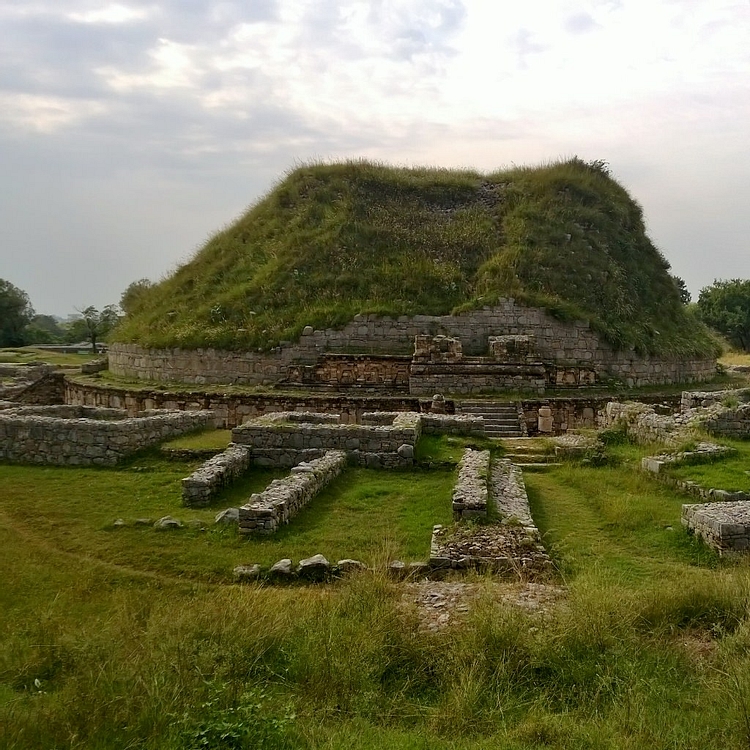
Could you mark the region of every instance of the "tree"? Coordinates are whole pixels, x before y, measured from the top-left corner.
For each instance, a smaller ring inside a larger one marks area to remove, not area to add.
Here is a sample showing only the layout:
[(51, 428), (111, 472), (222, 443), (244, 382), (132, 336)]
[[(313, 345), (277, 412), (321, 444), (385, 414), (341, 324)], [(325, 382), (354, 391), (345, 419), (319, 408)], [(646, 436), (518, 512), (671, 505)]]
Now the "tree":
[(69, 337), (84, 338), (91, 343), (93, 353), (97, 353), (97, 342), (103, 339), (114, 328), (120, 317), (117, 305), (108, 305), (100, 311), (92, 305), (80, 311), (82, 318), (73, 322), (69, 330)]
[(681, 277), (672, 274), (672, 278), (678, 290), (680, 296), (681, 302), (685, 305), (690, 304), (692, 298), (690, 293), (685, 282)]
[(126, 315), (132, 314), (141, 305), (145, 293), (155, 285), (149, 279), (143, 278), (142, 279), (132, 282), (121, 295), (120, 303), (120, 307)]
[(714, 284), (701, 290), (697, 304), (702, 318), (705, 322), (725, 336), (733, 346), (745, 351), (750, 351), (750, 280), (731, 279), (733, 280), (716, 280)]
[(0, 347), (19, 346), (26, 344), (25, 328), (34, 316), (34, 312), (27, 294), (4, 279), (0, 279)]
[(36, 314), (25, 328), (25, 338), (29, 344), (44, 344), (61, 342), (64, 338), (65, 332), (55, 317), (50, 315)]

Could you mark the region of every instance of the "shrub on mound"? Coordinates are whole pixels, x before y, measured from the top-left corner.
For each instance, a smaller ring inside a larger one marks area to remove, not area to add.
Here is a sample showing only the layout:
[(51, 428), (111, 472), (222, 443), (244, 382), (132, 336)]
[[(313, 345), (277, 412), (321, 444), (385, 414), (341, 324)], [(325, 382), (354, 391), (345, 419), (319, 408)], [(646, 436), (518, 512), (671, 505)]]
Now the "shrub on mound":
[(585, 163), (578, 158), (541, 167), (516, 169), (485, 175), (469, 171), (397, 168), (361, 162), (305, 166), (294, 171), (232, 225), (213, 236), (195, 256), (170, 277), (148, 289), (118, 329), (114, 340), (154, 347), (269, 349), (283, 340), (296, 340), (305, 325), (338, 328), (358, 313), (405, 314), (444, 314), (487, 305), (508, 296), (526, 304), (543, 307), (560, 319), (585, 319), (616, 348), (661, 355), (713, 354), (716, 347), (706, 328), (689, 314), (667, 261), (646, 236), (640, 207), (612, 177), (603, 163)]

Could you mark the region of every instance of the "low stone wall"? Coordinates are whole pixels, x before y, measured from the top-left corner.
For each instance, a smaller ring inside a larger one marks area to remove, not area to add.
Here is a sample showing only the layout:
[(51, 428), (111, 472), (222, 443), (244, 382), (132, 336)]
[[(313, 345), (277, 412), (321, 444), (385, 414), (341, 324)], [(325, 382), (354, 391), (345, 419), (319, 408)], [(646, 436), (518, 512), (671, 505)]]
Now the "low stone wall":
[(631, 402), (625, 403), (611, 402), (606, 405), (600, 426), (605, 427), (621, 425), (625, 427), (630, 438), (639, 443), (661, 442), (667, 445), (677, 445), (682, 441), (689, 439), (694, 432), (701, 429), (713, 435), (740, 439), (750, 437), (750, 404), (743, 404), (736, 408), (726, 407), (717, 402), (705, 407), (689, 409), (680, 413), (671, 415), (658, 415), (653, 408), (641, 403)]
[(686, 411), (697, 408), (710, 406), (716, 403), (721, 403), (734, 401), (738, 403), (750, 401), (750, 388), (743, 388), (741, 389), (729, 389), (714, 391), (682, 391), (680, 405), (681, 411)]
[(744, 404), (736, 408), (727, 408), (709, 415), (703, 421), (703, 426), (710, 434), (720, 436), (743, 439), (750, 437), (750, 404)]
[(212, 424), (214, 415), (210, 411), (190, 412), (147, 412), (136, 418), (128, 418), (125, 412), (118, 410), (102, 410), (70, 406), (27, 406), (0, 411), (0, 460), (31, 464), (70, 465), (113, 465), (127, 456), (139, 450), (192, 430)]
[(456, 315), (419, 315), (394, 318), (375, 315), (358, 315), (341, 329), (314, 330), (309, 325), (296, 343), (285, 343), (269, 353), (224, 351), (212, 349), (185, 350), (179, 349), (145, 349), (133, 344), (113, 344), (109, 351), (110, 370), (119, 376), (151, 381), (192, 383), (201, 385), (214, 383), (273, 384), (287, 379), (295, 367), (316, 366), (321, 356), (331, 353), (359, 353), (371, 355), (412, 355), (416, 336), (444, 336), (458, 339), (465, 356), (487, 355), (490, 349), (490, 337), (515, 336), (532, 336), (539, 362), (552, 362), (559, 367), (590, 368), (599, 375), (618, 379), (629, 387), (680, 382), (699, 382), (710, 379), (716, 372), (715, 360), (705, 359), (675, 360), (633, 356), (632, 352), (616, 352), (591, 330), (586, 321), (563, 323), (550, 316), (543, 309), (525, 307), (510, 299), (503, 299), (496, 306), (466, 311)]
[(468, 359), (453, 363), (433, 362), (421, 364), (417, 363), (412, 364), (409, 382), (409, 392), (414, 395), (427, 395), (437, 392), (465, 395), (473, 395), (505, 390), (544, 392), (548, 379), (545, 367), (542, 363), (521, 365), (500, 364), (484, 358), (478, 358), (474, 362)]
[(643, 457), (641, 461), (641, 469), (658, 475), (666, 465), (670, 465), (703, 463), (713, 461), (736, 452), (733, 448), (712, 443), (701, 442), (693, 450)]
[(428, 414), (421, 414), (422, 431), (426, 434), (441, 434), (470, 435), (485, 436), (485, 431), (484, 417), (470, 414), (454, 415)]
[[(484, 421), (483, 417), (471, 414), (441, 414), (421, 413), (419, 416), (422, 427), (422, 433), (429, 434), (477, 435), (481, 436), (485, 435)], [(399, 414), (398, 412), (367, 412), (362, 415), (361, 424), (366, 425), (390, 425)]]
[(520, 468), (507, 459), (492, 462), (488, 487), (488, 502), (494, 503), (498, 518), (494, 523), (472, 524), (458, 522), (449, 527), (434, 525), (430, 551), (430, 566), (434, 568), (483, 568), (525, 579), (546, 579), (551, 571), (552, 564), (541, 542), (540, 534), (532, 519), (527, 495)]
[(273, 534), (281, 525), (286, 524), (329, 483), (341, 473), (347, 462), (346, 454), (342, 451), (329, 451), (322, 457), (313, 461), (298, 464), (286, 478), (273, 481), (262, 493), (253, 495), (248, 503), (239, 508), (239, 531), (243, 534)]
[[(355, 396), (335, 395), (295, 395), (282, 393), (272, 395), (232, 394), (199, 391), (141, 390), (93, 385), (68, 379), (65, 383), (65, 403), (125, 409), (131, 417), (142, 411), (153, 409), (186, 410), (212, 410), (215, 414), (219, 425), (230, 429), (251, 419), (270, 413), (300, 411), (334, 413), (340, 415), (342, 423), (358, 423), (365, 412), (383, 411), (388, 412), (402, 411), (419, 412), (429, 408), (429, 401), (421, 402), (419, 398), (359, 395)], [(450, 413), (455, 409), (452, 401), (445, 401), (445, 409)]]
[(458, 477), (452, 495), (452, 505), (454, 521), (487, 516), (488, 492), (488, 486), (490, 471), (490, 451), (478, 451), (466, 448), (459, 464)]
[(45, 374), (39, 379), (28, 385), (14, 397), (20, 402), (26, 404), (48, 405), (51, 404), (61, 404), (65, 403), (64, 399), (65, 387), (65, 376), (64, 372), (54, 371)]
[(699, 414), (694, 410), (672, 415), (659, 415), (652, 407), (642, 403), (632, 402), (623, 403), (611, 402), (605, 406), (600, 425), (605, 428), (623, 426), (630, 439), (640, 444), (661, 443), (668, 445), (676, 445), (690, 438), (694, 428), (699, 426)]
[(206, 461), (201, 467), (188, 477), (182, 480), (182, 493), (183, 505), (190, 507), (199, 507), (208, 505), (215, 496), (225, 487), (229, 485), (248, 470), (251, 464), (251, 454), (247, 447), (231, 444), (226, 450)]
[(292, 413), (281, 413), (259, 418), (235, 428), (232, 433), (232, 442), (249, 447), (254, 464), (267, 466), (289, 466), (307, 460), (330, 450), (344, 450), (353, 464), (373, 468), (389, 468), (401, 466), (409, 466), (413, 463), (414, 447), (421, 433), (421, 419), (418, 413), (398, 412), (392, 419), (390, 425), (356, 425), (335, 423), (335, 415), (324, 414), (299, 416)]
[(285, 382), (308, 387), (322, 386), (344, 390), (351, 389), (409, 393), (409, 376), (411, 357), (394, 355), (338, 354), (327, 353), (320, 356), (315, 365), (292, 366), (288, 368)]
[(695, 534), (720, 553), (735, 552), (746, 552), (750, 547), (750, 501), (734, 501), (732, 502), (716, 502), (712, 503), (683, 505), (681, 521), (688, 531)]

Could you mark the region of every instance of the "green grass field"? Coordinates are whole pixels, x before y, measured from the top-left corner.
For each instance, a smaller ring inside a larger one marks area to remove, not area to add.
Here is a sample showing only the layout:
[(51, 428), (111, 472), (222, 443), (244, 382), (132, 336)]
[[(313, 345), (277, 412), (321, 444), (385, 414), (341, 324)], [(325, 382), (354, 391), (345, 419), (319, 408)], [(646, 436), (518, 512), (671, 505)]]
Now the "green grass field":
[(724, 458), (708, 463), (693, 465), (666, 466), (666, 471), (668, 475), (684, 480), (691, 480), (706, 488), (715, 488), (730, 491), (739, 491), (750, 492), (750, 441), (724, 440), (720, 442), (731, 446), (735, 452)]
[[(146, 527), (112, 528), (113, 519), (167, 514), (209, 521), (216, 510), (263, 486), (273, 475), (254, 471), (210, 509), (189, 512), (179, 506), (179, 479), (196, 466), (146, 454), (119, 468), (97, 470), (0, 465), (0, 639), (0, 748), (186, 749), (201, 748), (528, 750), (535, 748), (747, 748), (750, 744), (750, 567), (746, 561), (724, 561), (682, 531), (678, 520), (684, 497), (636, 470), (641, 449), (616, 445), (611, 464), (600, 467), (570, 464), (524, 474), (532, 508), (567, 594), (547, 613), (528, 612), (498, 600), (493, 578), (470, 577), (482, 594), (463, 622), (438, 633), (420, 630), (413, 608), (401, 605), (403, 587), (375, 573), (328, 585), (276, 587), (230, 583), (231, 568), (239, 562), (264, 562), (316, 552), (380, 562), (394, 558), (425, 559), (431, 524), (450, 519), (451, 469), (387, 473), (349, 469), (273, 540), (244, 540), (229, 530), (158, 532)], [(424, 445), (425, 455), (450, 460), (461, 446), (442, 438)]]
[(46, 363), (64, 366), (80, 365), (98, 358), (102, 355), (82, 354), (76, 353), (70, 354), (54, 352), (29, 346), (17, 348), (0, 348), (0, 363), (22, 364)]

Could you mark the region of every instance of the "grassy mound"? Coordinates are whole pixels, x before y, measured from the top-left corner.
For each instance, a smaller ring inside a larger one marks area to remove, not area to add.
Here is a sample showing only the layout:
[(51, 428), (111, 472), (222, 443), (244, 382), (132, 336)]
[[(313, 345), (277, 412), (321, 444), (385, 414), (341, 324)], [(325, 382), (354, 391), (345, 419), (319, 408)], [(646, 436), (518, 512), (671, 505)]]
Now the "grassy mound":
[(490, 304), (502, 296), (544, 307), (560, 319), (585, 319), (616, 348), (636, 348), (640, 353), (679, 354), (713, 354), (715, 346), (705, 328), (691, 317), (681, 300), (668, 263), (646, 236), (640, 207), (610, 175), (605, 165), (575, 159), (537, 168), (520, 168), (488, 175), (467, 171), (393, 168), (361, 162), (308, 166), (296, 170), (231, 226), (211, 238), (192, 260), (147, 292), (116, 333), (115, 340), (156, 347), (268, 349), (282, 340), (296, 340), (305, 325), (341, 327), (357, 313), (406, 314), (440, 314)]

